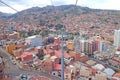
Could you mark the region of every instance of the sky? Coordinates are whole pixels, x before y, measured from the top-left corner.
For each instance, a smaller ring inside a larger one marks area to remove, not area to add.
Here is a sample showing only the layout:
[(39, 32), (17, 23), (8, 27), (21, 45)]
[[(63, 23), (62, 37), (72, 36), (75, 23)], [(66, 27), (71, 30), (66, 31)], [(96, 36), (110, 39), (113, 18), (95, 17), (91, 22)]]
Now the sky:
[[(50, 5), (58, 6), (61, 5), (67, 5), (71, 4), (75, 5), (76, 1), (77, 0), (0, 0), (1, 1), (5, 2), (6, 3), (11, 6), (18, 11), (23, 11), (21, 10), (27, 9), (29, 8), (38, 6), (39, 7), (44, 7)], [(105, 9), (116, 10), (120, 10), (120, 0), (78, 0), (77, 5), (85, 7), (93, 8), (94, 9)], [(5, 5), (1, 3), (0, 4), (0, 12), (9, 13), (15, 13), (17, 12), (13, 10)]]

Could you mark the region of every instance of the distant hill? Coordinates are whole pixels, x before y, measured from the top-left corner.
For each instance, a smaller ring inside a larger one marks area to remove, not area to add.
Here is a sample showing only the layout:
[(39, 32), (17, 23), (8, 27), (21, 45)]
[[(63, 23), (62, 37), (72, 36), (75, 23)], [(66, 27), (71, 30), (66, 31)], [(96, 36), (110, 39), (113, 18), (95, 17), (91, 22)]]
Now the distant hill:
[(4, 13), (0, 12), (0, 17), (4, 17), (2, 18), (10, 16), (13, 14)]
[(85, 27), (85, 28), (87, 27), (91, 29), (103, 27), (105, 27), (109, 26), (109, 27), (113, 26), (117, 27), (115, 26), (120, 26), (120, 11), (110, 10), (91, 9), (87, 7), (76, 6), (72, 5), (64, 5), (60, 6), (47, 6), (42, 8), (38, 7), (34, 7), (24, 10), (12, 15), (8, 15), (3, 13), (0, 13), (0, 17), (3, 17), (0, 19), (0, 22), (3, 22), (3, 20), (1, 20), (2, 19), (6, 20), (6, 21), (8, 20), (13, 21), (18, 23), (35, 24), (33, 25), (45, 26), (52, 27), (56, 25), (61, 24), (65, 25), (67, 27), (72, 27), (76, 26), (77, 27), (82, 27), (80, 28)]
[(5, 22), (9, 16), (13, 15), (12, 14), (4, 13), (0, 12), (0, 22)]

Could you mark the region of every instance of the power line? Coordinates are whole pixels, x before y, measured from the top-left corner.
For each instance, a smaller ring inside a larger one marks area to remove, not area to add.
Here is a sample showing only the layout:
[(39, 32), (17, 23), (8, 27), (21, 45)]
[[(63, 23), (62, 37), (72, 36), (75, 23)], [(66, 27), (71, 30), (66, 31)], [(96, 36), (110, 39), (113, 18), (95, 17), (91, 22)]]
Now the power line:
[(52, 5), (53, 6), (54, 6), (53, 1), (54, 0), (50, 0)]
[(17, 10), (6, 3), (1, 0), (0, 1), (0, 2), (7, 6), (8, 7), (12, 9), (17, 12), (19, 12)]
[(51, 4), (55, 12), (56, 15), (56, 10), (53, 0), (49, 0), (51, 1)]
[(77, 6), (78, 0), (76, 0), (75, 6)]

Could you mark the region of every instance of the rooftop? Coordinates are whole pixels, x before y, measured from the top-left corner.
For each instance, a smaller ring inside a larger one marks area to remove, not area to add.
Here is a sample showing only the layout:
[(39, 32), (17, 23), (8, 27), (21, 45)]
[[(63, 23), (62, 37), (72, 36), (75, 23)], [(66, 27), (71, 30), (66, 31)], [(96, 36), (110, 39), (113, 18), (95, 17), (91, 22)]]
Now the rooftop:
[(35, 75), (30, 78), (28, 79), (31, 80), (52, 80), (44, 76)]
[(27, 37), (27, 39), (31, 39), (41, 36), (39, 35), (32, 35), (34, 36)]
[(114, 77), (116, 77), (120, 78), (120, 72), (116, 73), (115, 72)]
[[(57, 56), (59, 58), (63, 57), (62, 56), (62, 50), (55, 50), (55, 56)], [(64, 51), (64, 56), (65, 58), (69, 58), (71, 56), (67, 55), (69, 54)]]
[(55, 64), (54, 67), (55, 70), (61, 70), (62, 67), (61, 64)]

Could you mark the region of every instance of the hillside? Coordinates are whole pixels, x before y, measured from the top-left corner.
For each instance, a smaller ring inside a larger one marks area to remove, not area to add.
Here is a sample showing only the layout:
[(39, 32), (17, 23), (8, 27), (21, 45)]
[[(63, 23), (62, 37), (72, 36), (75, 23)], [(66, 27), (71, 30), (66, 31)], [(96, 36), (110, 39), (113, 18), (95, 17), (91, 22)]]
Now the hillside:
[(4, 13), (0, 12), (0, 22), (6, 21), (6, 18), (12, 15), (13, 14)]
[[(0, 22), (2, 22), (2, 23), (9, 20), (9, 21), (16, 22), (21, 24), (22, 23), (39, 26), (42, 26), (53, 27), (59, 24), (65, 25), (68, 30), (75, 30), (76, 27), (77, 30), (82, 28), (84, 29), (91, 30), (98, 29), (100, 30), (106, 28), (107, 30), (110, 29), (109, 31), (119, 28), (120, 24), (120, 11), (110, 10), (103, 10), (95, 9), (91, 9), (87, 7), (76, 6), (72, 5), (63, 5), (61, 6), (47, 6), (42, 8), (38, 7), (34, 7), (26, 10), (24, 10), (15, 14), (5, 17), (0, 18)], [(74, 29), (70, 29), (73, 28), (75, 28)]]

